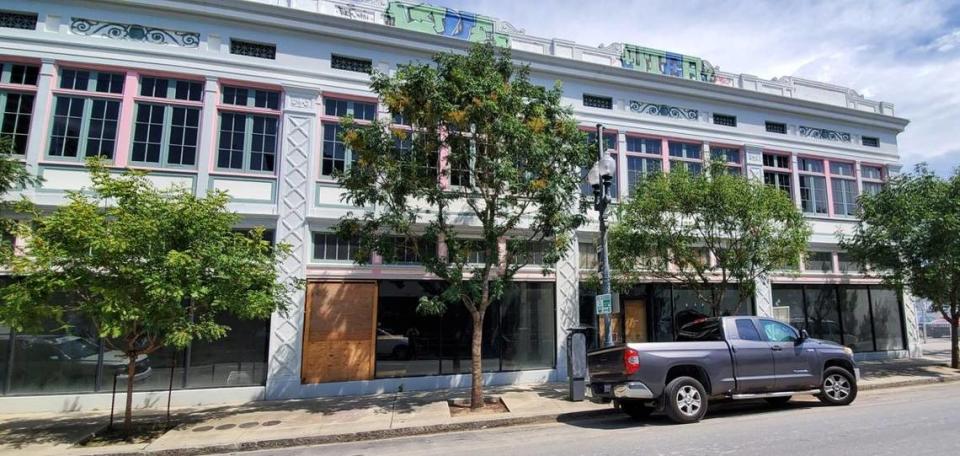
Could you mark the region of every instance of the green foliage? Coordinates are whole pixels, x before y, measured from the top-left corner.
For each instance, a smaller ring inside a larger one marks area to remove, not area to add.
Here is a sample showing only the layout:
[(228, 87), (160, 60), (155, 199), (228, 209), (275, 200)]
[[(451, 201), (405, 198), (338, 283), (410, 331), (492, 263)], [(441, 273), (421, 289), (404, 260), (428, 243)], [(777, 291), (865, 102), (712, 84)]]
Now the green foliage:
[(22, 161), (15, 159), (13, 155), (14, 149), (14, 143), (10, 137), (0, 135), (0, 230), (7, 232), (12, 232), (15, 226), (14, 215), (30, 208), (25, 199), (18, 202), (10, 201), (6, 197), (11, 191), (31, 187), (39, 184), (41, 180), (29, 172)]
[[(915, 171), (892, 179), (881, 192), (874, 195), (863, 195), (860, 199), (859, 220), (852, 234), (842, 238), (841, 247), (846, 250), (873, 274), (883, 278), (887, 283), (907, 287), (914, 296), (929, 299), (955, 329), (960, 319), (960, 168), (948, 179), (942, 179), (921, 165)], [(955, 337), (952, 360), (956, 369), (958, 357)]]
[[(402, 251), (415, 250), (429, 272), (450, 284), (439, 300), (422, 299), (421, 311), (440, 314), (448, 303), (464, 303), (470, 311), (483, 314), (489, 302), (500, 297), (508, 280), (527, 262), (527, 249), (536, 243), (543, 248), (547, 264), (557, 261), (568, 248), (573, 230), (584, 221), (577, 190), (581, 179), (577, 168), (591, 164), (591, 154), (568, 108), (562, 106), (560, 86), (547, 89), (530, 83), (528, 67), (515, 67), (507, 50), (499, 50), (489, 45), (475, 45), (468, 54), (440, 54), (434, 57), (434, 65), (416, 64), (401, 66), (394, 76), (374, 74), (372, 87), (392, 113), (400, 114), (413, 130), (392, 130), (382, 123), (366, 126), (349, 123), (342, 137), (357, 161), (337, 178), (345, 190), (345, 202), (372, 209), (343, 217), (337, 227), (340, 236), (359, 238), (361, 247), (355, 259), (364, 263), (374, 251), (389, 261)], [(436, 256), (432, 250), (441, 242), (446, 246), (447, 256)], [(507, 238), (506, 257), (500, 262), (501, 238)], [(452, 166), (439, 166), (441, 150), (448, 152), (444, 161)], [(411, 148), (398, 148), (399, 141), (410, 141)], [(464, 224), (474, 236), (466, 236)]]
[[(11, 274), (20, 278), (1, 291), (0, 320), (19, 331), (31, 331), (52, 320), (63, 321), (66, 314), (79, 314), (90, 320), (109, 346), (122, 351), (132, 358), (165, 346), (181, 348), (196, 340), (213, 340), (223, 337), (230, 328), (216, 322), (221, 315), (230, 314), (247, 319), (268, 318), (273, 311), (289, 307), (291, 291), (302, 283), (277, 281), (277, 264), (291, 252), (288, 245), (271, 246), (262, 239), (262, 228), (245, 234), (232, 231), (239, 218), (227, 210), (228, 196), (219, 192), (200, 199), (185, 189), (157, 190), (141, 172), (129, 171), (122, 176), (114, 176), (98, 161), (89, 161), (92, 191), (68, 193), (68, 204), (17, 228), (19, 236), (27, 240), (27, 254), (8, 258)], [(70, 295), (73, 299), (50, 299), (58, 295)]]
[(643, 277), (679, 281), (696, 292), (700, 300), (709, 304), (716, 315), (729, 284), (739, 288), (740, 305), (755, 294), (755, 280), (777, 269), (795, 263), (805, 251), (811, 231), (803, 216), (788, 196), (780, 190), (727, 172), (724, 163), (714, 162), (704, 174), (692, 175), (682, 167), (665, 174), (655, 174), (641, 181), (635, 189), (635, 196), (620, 206), (616, 223), (610, 233), (611, 267), (620, 276), (620, 280), (632, 283)]

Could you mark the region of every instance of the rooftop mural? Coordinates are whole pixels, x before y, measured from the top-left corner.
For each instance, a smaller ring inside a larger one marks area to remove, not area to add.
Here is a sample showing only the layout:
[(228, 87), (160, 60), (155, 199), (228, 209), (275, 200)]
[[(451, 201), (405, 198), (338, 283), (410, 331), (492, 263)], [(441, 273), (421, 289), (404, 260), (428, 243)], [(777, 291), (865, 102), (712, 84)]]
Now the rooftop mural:
[(385, 16), (387, 25), (414, 31), (445, 36), (472, 42), (491, 42), (498, 46), (510, 47), (509, 35), (495, 32), (496, 21), (492, 18), (469, 12), (425, 4), (411, 4), (403, 2), (392, 1), (388, 4)]

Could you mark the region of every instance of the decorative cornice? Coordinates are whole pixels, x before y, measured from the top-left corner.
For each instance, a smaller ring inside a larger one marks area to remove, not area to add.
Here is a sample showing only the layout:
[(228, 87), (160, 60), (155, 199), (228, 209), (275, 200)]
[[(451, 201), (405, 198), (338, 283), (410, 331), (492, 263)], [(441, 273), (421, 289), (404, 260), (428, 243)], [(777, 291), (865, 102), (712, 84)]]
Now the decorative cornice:
[(690, 120), (695, 121), (699, 119), (699, 112), (695, 109), (685, 108), (669, 105), (642, 102), (631, 100), (629, 106), (631, 111), (643, 114), (655, 115), (677, 119)]
[(172, 45), (189, 48), (195, 48), (199, 46), (200, 37), (199, 33), (173, 30), (150, 27), (137, 24), (130, 24), (100, 21), (82, 18), (72, 17), (70, 29), (72, 33), (87, 36), (100, 36), (120, 40), (138, 41), (163, 45)]
[(800, 126), (799, 129), (800, 136), (808, 138), (814, 138), (838, 142), (851, 142), (852, 138), (850, 133), (833, 130), (822, 128), (817, 128), (804, 126)]

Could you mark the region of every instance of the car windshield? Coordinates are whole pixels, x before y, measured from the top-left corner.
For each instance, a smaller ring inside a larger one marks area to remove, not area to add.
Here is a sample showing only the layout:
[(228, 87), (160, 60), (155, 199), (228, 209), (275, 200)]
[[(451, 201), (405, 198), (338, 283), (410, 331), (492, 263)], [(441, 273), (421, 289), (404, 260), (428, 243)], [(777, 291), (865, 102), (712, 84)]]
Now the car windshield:
[(98, 354), (98, 345), (84, 339), (77, 338), (77, 339), (64, 340), (56, 344), (60, 351), (66, 356), (71, 359), (79, 359)]

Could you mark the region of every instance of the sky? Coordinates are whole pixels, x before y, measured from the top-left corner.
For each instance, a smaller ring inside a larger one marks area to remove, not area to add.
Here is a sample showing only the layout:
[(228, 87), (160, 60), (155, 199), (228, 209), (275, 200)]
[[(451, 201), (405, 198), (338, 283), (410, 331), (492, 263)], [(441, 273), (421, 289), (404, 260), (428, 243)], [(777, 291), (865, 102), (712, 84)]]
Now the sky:
[(903, 1), (851, 0), (749, 0), (745, 1), (655, 0), (642, 1), (572, 0), (430, 0), (431, 4), (497, 17), (534, 36), (568, 39), (589, 46), (622, 42), (700, 57), (728, 72), (750, 74), (766, 78), (795, 76), (846, 86), (871, 99), (894, 103), (896, 115), (912, 121), (898, 138), (904, 171), (923, 161), (940, 175), (950, 174), (960, 163), (960, 0)]

